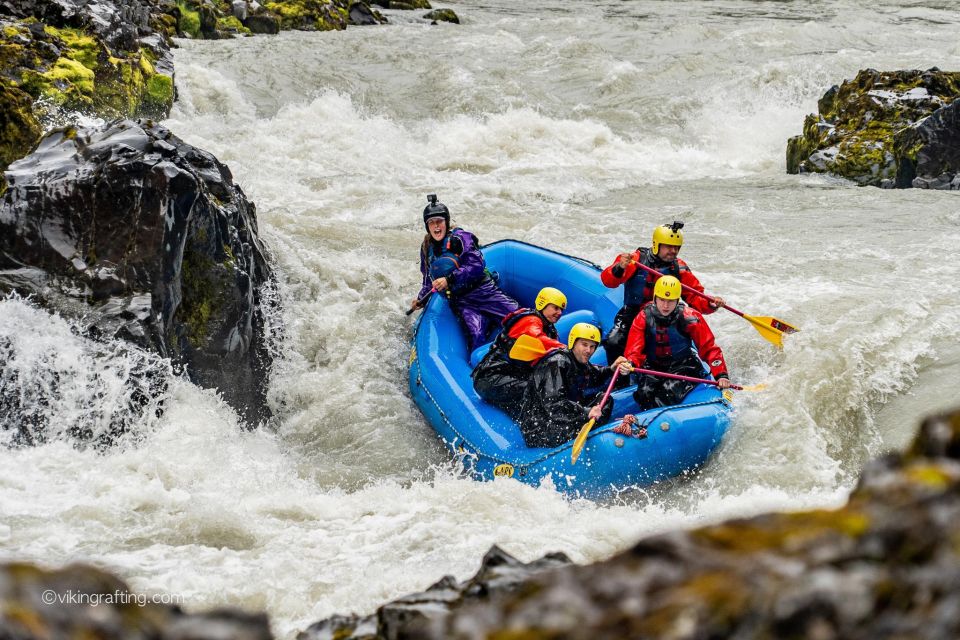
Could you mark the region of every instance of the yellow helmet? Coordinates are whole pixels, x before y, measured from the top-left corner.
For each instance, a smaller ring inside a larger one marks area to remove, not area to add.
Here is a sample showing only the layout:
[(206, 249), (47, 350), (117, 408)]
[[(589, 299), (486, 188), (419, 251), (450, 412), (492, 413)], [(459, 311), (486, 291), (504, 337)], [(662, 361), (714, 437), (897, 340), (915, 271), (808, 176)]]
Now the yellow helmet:
[(599, 343), (601, 340), (600, 330), (595, 326), (588, 323), (582, 322), (574, 325), (570, 330), (567, 343), (568, 349), (572, 349), (577, 339), (584, 339)]
[(681, 231), (684, 223), (675, 221), (672, 225), (662, 225), (655, 228), (653, 232), (652, 243), (652, 251), (655, 256), (658, 253), (660, 244), (674, 245), (678, 247), (682, 246), (683, 242), (683, 235)]
[(679, 300), (682, 292), (682, 287), (680, 282), (675, 276), (662, 276), (656, 281), (653, 294), (655, 298), (660, 298), (668, 300)]
[(566, 296), (558, 289), (551, 287), (544, 287), (538, 294), (535, 301), (535, 307), (537, 311), (541, 311), (549, 304), (553, 304), (561, 309), (565, 309), (567, 302)]

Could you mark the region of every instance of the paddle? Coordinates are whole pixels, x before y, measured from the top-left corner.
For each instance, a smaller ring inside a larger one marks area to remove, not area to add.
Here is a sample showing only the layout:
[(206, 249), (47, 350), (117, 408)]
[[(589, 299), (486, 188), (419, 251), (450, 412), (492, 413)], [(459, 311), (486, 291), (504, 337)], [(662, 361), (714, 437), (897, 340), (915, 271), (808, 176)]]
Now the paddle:
[[(725, 304), (724, 308), (751, 322), (761, 336), (778, 347), (783, 348), (782, 338), (783, 334), (796, 333), (799, 329), (779, 319), (768, 316), (754, 316), (746, 314)], [(654, 274), (658, 278), (664, 275), (654, 269), (640, 263), (635, 260), (630, 260), (633, 264), (649, 273)], [(681, 282), (682, 290), (710, 300), (711, 297)]]
[[(571, 453), (571, 464), (576, 464), (590, 431), (595, 423), (595, 419), (591, 418), (588, 422), (584, 424), (574, 441)], [(605, 405), (620, 372), (619, 366), (614, 371), (612, 378), (599, 405), (601, 412)]]
[(433, 288), (421, 298), (417, 300), (414, 306), (413, 306), (405, 312), (405, 315), (409, 316), (416, 310), (422, 307), (425, 302), (437, 291)]
[[(510, 357), (517, 360), (530, 361), (541, 357), (546, 354), (547, 350), (540, 341), (531, 336), (525, 334), (518, 337), (510, 352)], [(698, 378), (646, 369), (634, 368), (633, 372), (668, 378), (672, 378), (717, 386), (718, 382), (713, 380)], [(745, 391), (758, 391), (766, 388), (765, 384), (745, 386), (731, 384), (730, 389)]]
[[(693, 382), (717, 386), (719, 385), (718, 381), (675, 374), (639, 368), (634, 368), (632, 372), (644, 374)], [(763, 384), (745, 386), (731, 384), (729, 388), (741, 391), (759, 391), (767, 387)]]
[(546, 354), (547, 350), (541, 341), (534, 337), (526, 334), (521, 334), (516, 340), (509, 353), (511, 359), (522, 361), (530, 361), (538, 359)]

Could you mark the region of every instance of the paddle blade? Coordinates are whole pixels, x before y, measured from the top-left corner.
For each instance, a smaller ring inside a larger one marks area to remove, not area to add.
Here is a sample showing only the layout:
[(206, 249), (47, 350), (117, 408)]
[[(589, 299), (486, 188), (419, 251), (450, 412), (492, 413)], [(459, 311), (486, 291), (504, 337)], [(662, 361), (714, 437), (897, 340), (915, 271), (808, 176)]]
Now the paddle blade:
[(737, 385), (732, 385), (729, 387), (738, 391), (761, 391), (766, 389), (768, 385), (764, 383), (759, 383), (761, 384), (743, 386)]
[(547, 352), (541, 341), (529, 335), (523, 334), (517, 338), (509, 353), (509, 357), (515, 360), (526, 361), (530, 361), (535, 360), (543, 356)]
[(797, 328), (773, 317), (744, 315), (743, 317), (752, 323), (754, 327), (765, 339), (779, 347), (782, 348), (782, 339), (783, 335), (797, 332)]
[(590, 419), (581, 429), (574, 441), (571, 454), (571, 464), (576, 464), (584, 446), (590, 431), (595, 423), (595, 419)]

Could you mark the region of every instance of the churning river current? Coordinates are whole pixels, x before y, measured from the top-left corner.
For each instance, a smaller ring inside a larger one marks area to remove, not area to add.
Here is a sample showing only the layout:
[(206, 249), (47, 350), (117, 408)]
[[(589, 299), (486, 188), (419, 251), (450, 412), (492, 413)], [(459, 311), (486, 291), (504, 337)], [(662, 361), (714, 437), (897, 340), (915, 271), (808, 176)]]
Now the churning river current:
[[(172, 377), (164, 415), (136, 424), (141, 439), (103, 452), (79, 449), (67, 438), (33, 448), (0, 449), (0, 557), (57, 565), (80, 559), (114, 570), (139, 590), (177, 594), (189, 611), (230, 604), (270, 613), (276, 633), (287, 636), (332, 613), (367, 613), (386, 600), (427, 587), (445, 574), (466, 578), (494, 542), (525, 561), (560, 549), (580, 563), (602, 559), (653, 533), (766, 511), (835, 506), (844, 500), (867, 459), (909, 442), (922, 414), (956, 405), (960, 366), (960, 202), (956, 193), (860, 188), (832, 177), (785, 175), (785, 146), (826, 89), (866, 68), (960, 70), (960, 16), (952, 1), (658, 1), (465, 0), (449, 3), (464, 24), (430, 26), (414, 12), (387, 11), (390, 25), (326, 33), (293, 32), (225, 41), (181, 41), (176, 54), (177, 103), (166, 125), (185, 141), (218, 155), (258, 209), (259, 223), (282, 280), (284, 336), (269, 389), (277, 424), (248, 432), (216, 394)], [(426, 194), (434, 192), (483, 243), (511, 236), (608, 265), (616, 253), (648, 244), (653, 226), (679, 219), (686, 223), (682, 254), (707, 288), (749, 314), (778, 316), (801, 328), (780, 353), (731, 312), (709, 316), (736, 381), (768, 384), (767, 392), (738, 395), (734, 426), (706, 468), (691, 476), (601, 503), (563, 498), (550, 487), (530, 488), (508, 479), (482, 484), (462, 477), (409, 398), (405, 370), (413, 321), (402, 314), (419, 288), (417, 257)], [(0, 335), (21, 350), (22, 376), (58, 376), (65, 393), (54, 419), (67, 425), (96, 403), (115, 402), (134, 362), (125, 349), (92, 351), (67, 323), (20, 299), (0, 300)]]

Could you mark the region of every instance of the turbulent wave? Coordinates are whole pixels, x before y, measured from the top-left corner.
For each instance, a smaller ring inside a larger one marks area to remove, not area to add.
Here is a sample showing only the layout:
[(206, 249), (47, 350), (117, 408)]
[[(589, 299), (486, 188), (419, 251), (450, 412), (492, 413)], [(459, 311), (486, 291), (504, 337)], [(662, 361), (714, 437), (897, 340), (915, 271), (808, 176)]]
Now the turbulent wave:
[[(952, 257), (960, 243), (960, 218), (950, 194), (859, 189), (825, 176), (784, 176), (784, 146), (827, 88), (863, 68), (950, 67), (960, 61), (955, 19), (941, 2), (798, 3), (602, 1), (575, 6), (491, 0), (456, 5), (465, 25), (433, 28), (418, 21), (330, 34), (294, 33), (216, 42), (184, 42), (177, 53), (178, 102), (168, 124), (176, 134), (224, 160), (257, 207), (261, 231), (277, 262), (283, 311), (271, 321), (279, 337), (269, 397), (278, 417), (276, 430), (245, 431), (216, 395), (168, 375), (161, 417), (135, 400), (150, 390), (149, 359), (116, 345), (95, 345), (75, 334), (68, 323), (16, 298), (0, 302), (3, 397), (17, 398), (14, 412), (46, 423), (45, 445), (0, 450), (0, 556), (60, 562), (82, 557), (119, 570), (139, 587), (185, 594), (189, 609), (227, 603), (268, 610), (284, 636), (331, 612), (367, 612), (388, 598), (427, 587), (448, 572), (466, 578), (493, 542), (526, 561), (558, 549), (583, 562), (606, 557), (644, 535), (757, 512), (838, 505), (868, 458), (910, 440), (919, 413), (946, 407), (959, 371), (960, 265)], [(734, 314), (719, 312), (708, 318), (739, 382), (767, 382), (769, 392), (738, 395), (735, 426), (707, 468), (674, 482), (628, 491), (605, 504), (565, 500), (548, 486), (533, 489), (508, 480), (482, 484), (463, 478), (408, 399), (405, 374), (411, 326), (402, 314), (419, 287), (416, 252), (423, 230), (420, 212), (427, 192), (438, 192), (455, 219), (487, 242), (512, 236), (605, 264), (618, 252), (647, 244), (652, 226), (680, 218), (687, 222), (683, 255), (707, 287), (747, 313), (778, 316), (802, 328), (779, 353)], [(136, 445), (99, 451), (73, 445), (110, 432), (114, 422), (138, 436)]]
[(65, 438), (79, 445), (108, 446), (129, 433), (132, 438), (143, 437), (160, 414), (165, 401), (170, 370), (169, 363), (121, 342), (101, 343), (82, 337), (74, 325), (37, 307), (27, 300), (12, 296), (0, 301), (0, 444), (35, 445)]

